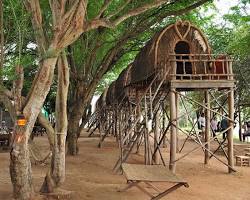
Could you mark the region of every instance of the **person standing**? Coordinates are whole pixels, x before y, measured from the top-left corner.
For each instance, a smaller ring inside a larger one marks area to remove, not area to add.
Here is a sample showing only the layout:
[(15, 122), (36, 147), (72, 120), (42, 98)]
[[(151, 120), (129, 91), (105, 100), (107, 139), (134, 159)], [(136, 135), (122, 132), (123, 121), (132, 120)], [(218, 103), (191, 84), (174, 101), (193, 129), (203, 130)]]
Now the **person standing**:
[(217, 127), (218, 129), (218, 125), (217, 118), (214, 116), (211, 121), (211, 127), (213, 135), (214, 138), (216, 135), (215, 133), (218, 131)]
[(201, 113), (200, 117), (198, 119), (198, 123), (200, 127), (202, 136), (202, 138), (204, 138), (205, 130), (205, 114), (203, 113)]
[[(229, 131), (225, 131), (227, 128), (228, 130), (228, 120), (224, 117), (221, 121), (220, 125), (221, 127), (221, 132), (223, 132), (223, 139), (225, 139), (228, 132)], [(226, 116), (227, 118), (227, 115)]]
[(250, 121), (246, 121), (248, 122), (245, 122), (245, 130), (243, 134), (243, 142), (245, 142), (246, 137), (250, 136)]

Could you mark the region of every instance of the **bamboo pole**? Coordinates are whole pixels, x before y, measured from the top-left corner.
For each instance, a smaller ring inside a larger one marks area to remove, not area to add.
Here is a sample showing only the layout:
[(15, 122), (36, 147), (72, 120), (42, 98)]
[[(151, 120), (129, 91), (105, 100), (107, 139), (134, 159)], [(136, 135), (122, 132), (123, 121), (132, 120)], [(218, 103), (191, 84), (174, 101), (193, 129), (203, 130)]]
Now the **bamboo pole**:
[(206, 89), (205, 94), (205, 101), (207, 109), (206, 110), (206, 115), (205, 132), (205, 143), (206, 141), (205, 150), (205, 156), (204, 163), (207, 164), (209, 163), (209, 151), (207, 150), (210, 150), (210, 134), (211, 130), (210, 132), (211, 127), (210, 123), (211, 119), (210, 102), (210, 95), (208, 91)]
[[(201, 144), (196, 141), (196, 140), (191, 137), (191, 138), (195, 143), (199, 145), (199, 146), (193, 149), (185, 154), (181, 156), (173, 162), (176, 162), (182, 159), (191, 153), (196, 151), (200, 148), (205, 148), (205, 145), (208, 143)], [(215, 160), (216, 159), (225, 165), (233, 171), (231, 172), (236, 172), (236, 170), (231, 166), (227, 163), (225, 162), (214, 154), (212, 151), (207, 149), (207, 150), (210, 154), (214, 156)], [(222, 134), (230, 129), (232, 127), (228, 127), (228, 128), (220, 133), (221, 134)], [(187, 135), (187, 133), (181, 129), (179, 129), (180, 131), (186, 135)], [(209, 140), (211, 141), (217, 137), (216, 135), (215, 137), (213, 137)]]
[[(175, 93), (175, 98), (176, 112), (176, 126), (179, 127), (179, 122), (178, 118), (179, 114), (179, 94), (177, 93)], [(176, 151), (178, 154), (179, 150), (179, 132), (177, 128), (176, 131), (176, 141), (177, 139), (176, 144)]]
[[(136, 100), (135, 115), (136, 119), (134, 123), (133, 125), (132, 123), (131, 130), (132, 133), (134, 131), (136, 134), (139, 130), (138, 125), (137, 123), (139, 122), (141, 114), (141, 109), (140, 100), (139, 93), (140, 92), (136, 91)], [(137, 148), (138, 147), (136, 152), (139, 153), (140, 151), (140, 140), (138, 140), (137, 144)], [(128, 134), (130, 134), (129, 132)], [(141, 137), (143, 137), (142, 135)]]
[(158, 110), (156, 114), (155, 121), (155, 126), (154, 141), (154, 149), (157, 149), (156, 154), (155, 152), (154, 158), (155, 164), (159, 164), (160, 163), (159, 160), (159, 155), (160, 157), (159, 153), (160, 153), (158, 148), (157, 147), (159, 142), (160, 128), (160, 110)]
[[(207, 106), (203, 105), (203, 104), (198, 102), (198, 101), (192, 99), (178, 92), (180, 96), (182, 96), (186, 99), (187, 99), (191, 102), (192, 102), (202, 107), (202, 108), (207, 109), (219, 115), (220, 116), (224, 117), (225, 118), (230, 121), (235, 122), (233, 121), (228, 117), (225, 116), (221, 113), (217, 112), (217, 111), (212, 109), (208, 109)], [(190, 113), (194, 111), (193, 110), (191, 111), (190, 112)], [(230, 93), (229, 91), (228, 96)], [(179, 116), (178, 118), (180, 118)]]
[(243, 138), (242, 137), (242, 125), (241, 110), (241, 104), (240, 106), (241, 98), (241, 90), (239, 90), (239, 95), (238, 108), (239, 122), (239, 139), (241, 142)]
[[(166, 120), (167, 120), (165, 115), (167, 114), (164, 112), (164, 106), (165, 106), (163, 102), (162, 104), (162, 108), (161, 106), (162, 112), (162, 121), (163, 125), (162, 123), (162, 129), (165, 130), (166, 124)], [(166, 148), (167, 146), (166, 139), (166, 135), (164, 135), (163, 142), (162, 146), (164, 147), (162, 148)]]
[(231, 127), (228, 131), (227, 137), (228, 141), (228, 165), (232, 167), (231, 169), (229, 166), (228, 171), (230, 173), (234, 172), (233, 171), (232, 168), (234, 167), (233, 156), (233, 132), (234, 126), (233, 122), (234, 118), (234, 91), (232, 87), (228, 95), (228, 101), (229, 113), (229, 117), (231, 120), (227, 123), (229, 123), (229, 127)]
[(144, 133), (144, 159), (145, 165), (148, 165), (149, 164), (148, 155), (148, 137), (147, 139), (148, 131), (147, 126), (148, 120), (147, 113), (148, 115), (147, 108), (146, 96), (145, 94), (144, 100), (145, 106), (144, 104), (145, 114), (145, 121), (146, 127)]
[(176, 161), (176, 109), (175, 92), (175, 88), (171, 88), (170, 95), (170, 115), (171, 125), (170, 144), (170, 158), (169, 169), (173, 172), (175, 172), (176, 166), (175, 159)]

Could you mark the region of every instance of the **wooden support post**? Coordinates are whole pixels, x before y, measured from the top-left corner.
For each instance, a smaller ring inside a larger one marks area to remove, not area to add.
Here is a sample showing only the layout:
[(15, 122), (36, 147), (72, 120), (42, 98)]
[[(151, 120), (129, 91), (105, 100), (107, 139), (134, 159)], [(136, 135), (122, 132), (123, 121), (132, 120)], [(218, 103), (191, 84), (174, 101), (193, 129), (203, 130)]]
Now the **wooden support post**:
[[(147, 132), (148, 132), (147, 128), (146, 129), (145, 127), (144, 134), (144, 159), (145, 165), (148, 165), (149, 164), (148, 157), (148, 147)], [(145, 122), (146, 128), (147, 126), (148, 119), (147, 115), (148, 115), (147, 111), (147, 107), (146, 96), (144, 97), (144, 101), (145, 117)]]
[(144, 138), (145, 150), (145, 163), (146, 165), (150, 165), (152, 162), (151, 157), (152, 159), (151, 154), (150, 148), (149, 137), (149, 127), (148, 112), (147, 103), (146, 94), (144, 98), (145, 102), (144, 100), (145, 106), (144, 104), (145, 114), (145, 120), (146, 126), (144, 134)]
[[(129, 108), (129, 109), (128, 113), (129, 111), (127, 121), (128, 121), (128, 125), (129, 129), (128, 127), (129, 130), (131, 126), (132, 128), (132, 121), (131, 116), (133, 115), (132, 111), (133, 113), (132, 107), (132, 103), (131, 105), (128, 101), (129, 106), (128, 104)], [(132, 136), (129, 136), (129, 139), (130, 141)], [(134, 131), (132, 131), (132, 135), (134, 134)]]
[(160, 110), (158, 110), (156, 114), (155, 121), (155, 126), (154, 141), (154, 149), (157, 149), (156, 154), (155, 152), (154, 158), (155, 164), (159, 164), (160, 162), (159, 157), (160, 159), (159, 150), (158, 151), (157, 146), (159, 143), (160, 127)]
[(241, 98), (241, 92), (243, 91), (239, 90), (239, 95), (238, 108), (239, 122), (239, 140), (242, 141), (243, 140), (242, 135), (242, 125), (241, 110), (241, 104), (240, 106)]
[(118, 111), (117, 115), (118, 114), (117, 118), (118, 122), (118, 126), (117, 131), (118, 129), (118, 136), (119, 138), (118, 142), (119, 140), (120, 155), (120, 162), (121, 160), (120, 165), (122, 165), (123, 158), (123, 154), (124, 150), (123, 151), (124, 146), (122, 145), (124, 145), (122, 141), (123, 141), (122, 139), (122, 135), (120, 126), (121, 116), (121, 111)]
[(170, 95), (170, 114), (171, 126), (170, 143), (170, 159), (169, 168), (174, 174), (176, 166), (175, 160), (176, 158), (176, 107), (175, 102), (176, 104), (175, 97), (175, 88), (171, 88)]
[(210, 126), (211, 119), (210, 102), (210, 95), (208, 91), (206, 89), (205, 94), (205, 101), (207, 109), (206, 110), (206, 115), (205, 120), (206, 118), (205, 127), (205, 143), (208, 143), (205, 146), (205, 155), (204, 164), (208, 164), (209, 162), (209, 158), (210, 158), (209, 154), (210, 146), (210, 135), (211, 129), (210, 131), (211, 124)]
[[(175, 93), (175, 97), (176, 111), (176, 126), (179, 127), (179, 119), (178, 121), (179, 113), (179, 94), (177, 93)], [(177, 139), (176, 144), (176, 151), (178, 154), (179, 150), (179, 131), (177, 130), (179, 130), (177, 127), (176, 132), (176, 141)]]
[[(162, 106), (161, 110), (162, 108), (162, 116), (163, 114), (162, 119), (162, 123), (163, 121), (162, 127), (164, 131), (166, 128), (166, 123), (167, 125), (166, 120), (167, 120), (165, 111), (165, 107), (163, 106), (165, 106), (163, 102)], [(162, 145), (164, 149), (165, 148), (167, 147), (166, 135), (164, 135), (163, 141)]]
[(229, 113), (229, 117), (231, 120), (227, 123), (229, 123), (230, 129), (229, 128), (227, 136), (228, 144), (228, 165), (232, 167), (232, 168), (228, 168), (228, 172), (231, 173), (234, 171), (231, 169), (234, 167), (234, 163), (233, 146), (233, 136), (234, 122), (233, 124), (234, 116), (234, 92), (233, 88), (231, 88), (229, 93), (228, 94), (228, 101)]
[[(139, 92), (136, 90), (136, 103), (137, 107), (136, 105), (135, 116), (136, 118), (140, 118), (141, 114), (141, 111), (140, 98)], [(140, 140), (137, 141), (137, 146), (138, 146), (136, 154), (137, 152), (139, 155), (140, 151)], [(139, 127), (138, 129), (138, 124), (136, 124), (135, 129), (135, 131), (133, 132), (137, 133), (140, 129)]]

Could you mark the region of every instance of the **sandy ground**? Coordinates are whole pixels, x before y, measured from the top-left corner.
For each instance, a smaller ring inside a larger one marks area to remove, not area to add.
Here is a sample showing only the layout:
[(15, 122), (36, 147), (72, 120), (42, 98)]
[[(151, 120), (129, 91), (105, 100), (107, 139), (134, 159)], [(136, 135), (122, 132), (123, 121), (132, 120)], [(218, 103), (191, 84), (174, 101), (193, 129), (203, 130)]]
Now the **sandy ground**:
[[(96, 148), (100, 138), (96, 137), (89, 138), (84, 134), (79, 138), (80, 154), (75, 157), (67, 156), (66, 161), (66, 180), (63, 188), (75, 192), (71, 199), (78, 200), (146, 200), (150, 198), (136, 188), (134, 188), (122, 193), (117, 191), (126, 186), (126, 180), (123, 175), (113, 174), (112, 169), (118, 157), (119, 150), (115, 141), (112, 137), (106, 139), (102, 148)], [(182, 187), (161, 199), (170, 200), (250, 200), (250, 167), (236, 167), (237, 173), (227, 174), (227, 167), (222, 164), (213, 158), (207, 166), (203, 165), (204, 155), (200, 149), (199, 151), (194, 152), (177, 163), (177, 174), (187, 180), (190, 186), (189, 188)], [(0, 151), (0, 200), (7, 200), (12, 198), (12, 188), (9, 173), (9, 153), (6, 151)], [(32, 167), (35, 190), (38, 191), (42, 183), (47, 170), (48, 166), (36, 165)], [(41, 149), (47, 149), (48, 147), (46, 136), (40, 137), (34, 139)], [(143, 163), (143, 157), (142, 152), (138, 154), (134, 154), (130, 157), (129, 162), (136, 163)], [(189, 141), (181, 154), (177, 154), (180, 156), (195, 146), (194, 142)], [(247, 146), (245, 145), (236, 145), (237, 154), (243, 154), (242, 150)], [(156, 185), (162, 189), (172, 186), (170, 184), (161, 184)], [(166, 162), (168, 162), (168, 148), (163, 150)], [(216, 148), (215, 143), (212, 148)]]

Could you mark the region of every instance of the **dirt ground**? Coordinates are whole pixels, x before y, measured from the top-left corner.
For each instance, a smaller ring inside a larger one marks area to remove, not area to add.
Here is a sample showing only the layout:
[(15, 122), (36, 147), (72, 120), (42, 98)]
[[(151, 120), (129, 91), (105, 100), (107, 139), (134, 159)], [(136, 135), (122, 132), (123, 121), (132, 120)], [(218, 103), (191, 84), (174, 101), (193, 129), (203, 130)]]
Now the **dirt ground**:
[[(132, 188), (125, 192), (118, 192), (118, 190), (126, 186), (126, 180), (123, 175), (113, 174), (112, 169), (118, 157), (119, 150), (114, 138), (110, 137), (105, 140), (102, 148), (96, 148), (100, 138), (96, 137), (88, 138), (85, 132), (80, 138), (79, 143), (80, 151), (79, 155), (75, 157), (67, 156), (66, 161), (66, 181), (62, 188), (75, 192), (70, 199), (77, 200), (146, 200), (150, 198), (136, 188)], [(227, 174), (227, 167), (212, 157), (208, 166), (203, 165), (204, 155), (201, 150), (192, 153), (177, 163), (177, 169), (176, 174), (188, 181), (190, 188), (182, 187), (161, 199), (172, 200), (250, 200), (250, 167), (236, 167), (237, 173)], [(8, 151), (0, 151), (0, 200), (5, 200), (12, 199), (12, 188), (9, 173), (9, 155)], [(33, 178), (36, 192), (43, 182), (48, 166), (36, 165), (33, 168)], [(48, 149), (47, 138), (40, 136), (34, 139), (41, 149)], [(132, 155), (128, 162), (133, 163), (142, 163), (143, 159), (142, 150), (141, 153)], [(177, 156), (183, 155), (189, 150), (197, 146), (189, 140), (182, 153)], [(236, 154), (243, 154), (243, 149), (248, 145), (236, 145)], [(168, 162), (169, 156), (167, 148), (163, 150), (165, 161)], [(165, 184), (161, 183), (156, 185), (161, 189), (171, 186), (171, 184)], [(216, 148), (215, 142), (212, 147)], [(225, 160), (222, 156), (218, 157)], [(48, 152), (44, 151), (44, 155)]]

